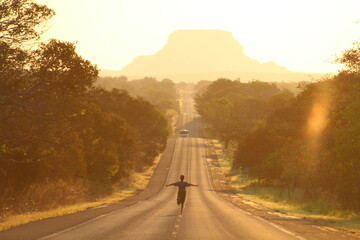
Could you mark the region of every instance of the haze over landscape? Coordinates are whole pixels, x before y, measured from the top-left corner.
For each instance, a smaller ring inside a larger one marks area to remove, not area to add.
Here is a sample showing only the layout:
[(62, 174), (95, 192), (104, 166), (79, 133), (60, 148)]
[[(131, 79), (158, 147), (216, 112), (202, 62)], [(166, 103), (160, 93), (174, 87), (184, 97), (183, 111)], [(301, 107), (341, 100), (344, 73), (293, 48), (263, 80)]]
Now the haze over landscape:
[(76, 43), (79, 54), (97, 65), (101, 70), (113, 70), (120, 71), (137, 57), (153, 55), (163, 48), (167, 41), (170, 34), (180, 29), (217, 29), (231, 32), (235, 40), (244, 47), (245, 55), (262, 63), (267, 62), (273, 62), (293, 72), (318, 73), (336, 73), (341, 66), (330, 63), (334, 55), (351, 47), (352, 43), (358, 39), (359, 21), (358, 9), (360, 9), (360, 1), (354, 0), (336, 1), (317, 0), (319, 1), (307, 0), (294, 2), (285, 0), (266, 1), (236, 1), (230, 0), (225, 2), (218, 0), (211, 1), (203, 0), (193, 1), (189, 0), (179, 1), (158, 0), (150, 1), (141, 0), (127, 1), (110, 0), (104, 1), (40, 0), (56, 11), (56, 15), (51, 21), (45, 38), (55, 38)]
[(248, 81), (255, 79), (266, 81), (301, 81), (310, 80), (309, 76), (305, 74), (291, 72), (285, 67), (272, 62), (268, 62), (262, 63), (245, 55), (243, 46), (235, 40), (231, 32), (219, 30), (177, 30), (170, 35), (167, 43), (156, 53), (152, 55), (137, 57), (120, 71), (109, 71), (103, 70), (100, 75), (109, 76), (119, 76), (124, 75), (131, 79), (137, 79), (145, 77), (153, 77), (161, 79), (166, 78), (176, 81), (183, 81), (187, 82), (191, 81), (208, 80), (215, 80), (223, 77)]

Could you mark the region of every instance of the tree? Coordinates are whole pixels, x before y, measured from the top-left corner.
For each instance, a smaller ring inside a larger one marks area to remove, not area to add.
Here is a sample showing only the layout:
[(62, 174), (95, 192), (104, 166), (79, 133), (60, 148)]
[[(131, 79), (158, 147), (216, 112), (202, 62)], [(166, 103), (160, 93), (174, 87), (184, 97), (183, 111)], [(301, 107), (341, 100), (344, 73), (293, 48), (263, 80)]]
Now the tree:
[(136, 154), (134, 165), (136, 169), (142, 169), (153, 164), (153, 162), (158, 155), (165, 149), (168, 136), (170, 132), (169, 129), (167, 119), (152, 105), (147, 101), (140, 97), (136, 98), (131, 97), (127, 91), (116, 89), (110, 92), (105, 91), (101, 89), (96, 89), (90, 92), (88, 100), (89, 102), (93, 102), (101, 107), (103, 111), (111, 113), (126, 120), (127, 123), (132, 127), (136, 140), (138, 141)]
[(48, 8), (47, 6), (35, 3), (30, 0), (2, 0), (0, 3), (0, 41), (9, 45), (13, 47), (24, 47), (26, 42), (37, 39), (41, 36), (44, 23), (54, 15), (54, 11)]
[(236, 80), (234, 81), (227, 79), (218, 79), (218, 80), (210, 84), (202, 94), (195, 97), (196, 107), (197, 110), (207, 125), (208, 132), (210, 133), (224, 142), (227, 148), (229, 141), (241, 141), (256, 125), (260, 121), (268, 114), (269, 110), (268, 102), (269, 98), (280, 91), (274, 84), (264, 83), (258, 81), (247, 83), (242, 83)]
[(355, 42), (352, 49), (347, 50), (343, 52), (342, 56), (337, 58), (337, 62), (345, 65), (345, 69), (343, 71), (350, 73), (359, 74), (360, 72), (360, 42)]
[(22, 104), (13, 98), (19, 91), (23, 93), (31, 87), (26, 76), (29, 64), (30, 58), (29, 48), (25, 48), (30, 41), (33, 48), (40, 35), (45, 22), (54, 15), (53, 11), (44, 5), (36, 4), (29, 0), (2, 0), (0, 3), (0, 104)]
[[(56, 204), (66, 204), (65, 200), (73, 192), (81, 192), (74, 195), (73, 199), (90, 193), (97, 194), (111, 191), (113, 186), (129, 176), (136, 169), (141, 169), (151, 165), (160, 152), (164, 150), (169, 132), (166, 118), (149, 103), (142, 98), (134, 98), (124, 91), (115, 90), (111, 92), (95, 88), (94, 83), (98, 76), (98, 68), (78, 55), (74, 44), (53, 39), (45, 43), (40, 43), (33, 49), (24, 47), (28, 42), (37, 40), (40, 35), (39, 28), (54, 12), (47, 7), (24, 0), (5, 0), (0, 3), (0, 186), (2, 192), (0, 199), (0, 216), (5, 208), (14, 212), (29, 211), (37, 209), (45, 209)], [(175, 87), (170, 80), (164, 80), (160, 85), (165, 89)], [(80, 190), (75, 188), (80, 181)], [(159, 84), (157, 81), (149, 81), (153, 84)], [(59, 194), (46, 194), (53, 191)]]
[[(360, 140), (359, 136), (360, 130), (359, 118), (360, 98), (359, 94), (360, 88), (360, 73), (353, 71), (357, 68), (355, 67), (350, 71), (344, 71), (335, 76), (333, 83), (331, 106), (329, 117), (329, 123), (325, 131), (326, 136), (323, 145), (326, 152), (327, 160), (323, 165), (328, 167), (327, 161), (330, 161), (332, 178), (336, 179), (336, 186), (335, 188), (337, 196), (345, 208), (353, 208), (360, 209), (360, 205), (358, 200), (360, 197), (360, 155), (359, 146)], [(357, 55), (360, 56), (360, 50)]]
[(163, 79), (162, 81), (158, 81), (153, 78), (147, 78), (129, 81), (125, 76), (113, 78), (105, 77), (101, 77), (97, 80), (97, 84), (101, 87), (111, 91), (114, 89), (119, 89), (126, 90), (131, 96), (135, 97), (140, 96), (151, 103), (153, 105), (170, 119), (172, 116), (172, 112), (179, 112), (178, 98), (177, 100), (178, 95), (176, 90), (175, 85), (170, 79)]
[(57, 91), (61, 94), (79, 94), (83, 93), (92, 86), (98, 76), (98, 70), (96, 66), (92, 65), (89, 61), (82, 58), (76, 53), (74, 44), (67, 42), (63, 42), (53, 39), (46, 44), (41, 44), (40, 48), (36, 50), (34, 56), (35, 60), (31, 67), (31, 71), (33, 74), (36, 83), (47, 86), (45, 88), (50, 88)]

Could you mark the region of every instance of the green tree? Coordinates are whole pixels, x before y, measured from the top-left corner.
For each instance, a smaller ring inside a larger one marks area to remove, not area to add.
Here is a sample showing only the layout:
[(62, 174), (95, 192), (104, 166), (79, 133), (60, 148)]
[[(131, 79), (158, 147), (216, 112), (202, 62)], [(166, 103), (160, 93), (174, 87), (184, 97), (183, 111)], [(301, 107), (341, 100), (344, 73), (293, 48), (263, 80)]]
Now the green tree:
[(195, 97), (196, 107), (197, 110), (205, 122), (207, 126), (208, 131), (214, 136), (225, 142), (226, 148), (230, 141), (241, 141), (269, 112), (269, 108), (268, 101), (273, 95), (279, 93), (280, 91), (274, 84), (264, 83), (258, 81), (247, 83), (242, 83), (236, 80), (234, 81), (227, 79), (218, 79), (218, 80), (210, 84), (202, 94)]
[(34, 52), (34, 56), (35, 60), (31, 67), (31, 71), (36, 82), (37, 83), (52, 91), (57, 91), (61, 94), (79, 94), (83, 93), (92, 86), (98, 76), (98, 69), (87, 60), (85, 60), (76, 53), (74, 44), (67, 42), (63, 42), (53, 39), (46, 44), (41, 44), (40, 48)]
[(147, 101), (140, 97), (136, 98), (131, 97), (127, 91), (115, 89), (110, 92), (105, 91), (101, 89), (97, 89), (89, 93), (90, 101), (94, 101), (105, 111), (116, 115), (126, 120), (127, 123), (132, 127), (137, 140), (139, 141), (137, 149), (137, 156), (134, 163), (136, 168), (139, 169), (152, 165), (156, 157), (165, 149), (168, 136), (169, 136), (169, 129), (167, 120), (162, 113), (161, 113), (152, 105)]
[[(344, 71), (336, 76), (333, 83), (334, 85), (331, 104), (330, 119), (329, 124), (326, 130), (326, 136), (324, 145), (327, 155), (327, 161), (330, 160), (330, 168), (332, 175), (336, 180), (336, 191), (338, 198), (345, 207), (360, 209), (360, 203), (356, 200), (360, 198), (360, 153), (359, 148), (360, 138), (359, 140), (360, 125), (358, 120), (360, 116), (358, 110), (360, 106), (360, 99), (359, 95), (360, 87), (360, 73), (350, 71)], [(322, 166), (329, 166), (326, 161)]]

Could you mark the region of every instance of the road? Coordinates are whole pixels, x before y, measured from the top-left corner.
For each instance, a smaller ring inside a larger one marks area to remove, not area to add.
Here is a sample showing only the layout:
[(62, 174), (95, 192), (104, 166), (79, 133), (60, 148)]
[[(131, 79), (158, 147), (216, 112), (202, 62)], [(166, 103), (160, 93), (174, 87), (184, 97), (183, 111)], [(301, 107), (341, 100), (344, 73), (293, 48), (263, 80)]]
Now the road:
[[(185, 93), (181, 126), (190, 130), (190, 137), (184, 138), (177, 137), (171, 138), (161, 160), (148, 189), (138, 196), (117, 205), (105, 205), (86, 213), (82, 213), (72, 216), (65, 216), (61, 221), (56, 218), (13, 229), (0, 235), (0, 239), (82, 240), (109, 239), (144, 240), (177, 239), (181, 240), (202, 239), (211, 240), (250, 239), (269, 240), (274, 239), (278, 240), (313, 239), (335, 239), (326, 234), (317, 235), (305, 230), (307, 237), (303, 236), (298, 232), (241, 209), (234, 204), (220, 197), (213, 188), (209, 176), (209, 165), (211, 161), (209, 153), (209, 145), (200, 135), (201, 123), (198, 116), (194, 110), (193, 100), (190, 93)], [(180, 209), (176, 202), (177, 187), (165, 187), (165, 183), (171, 183), (179, 180), (181, 174), (186, 175), (184, 180), (200, 186), (188, 188), (184, 211), (181, 215)]]

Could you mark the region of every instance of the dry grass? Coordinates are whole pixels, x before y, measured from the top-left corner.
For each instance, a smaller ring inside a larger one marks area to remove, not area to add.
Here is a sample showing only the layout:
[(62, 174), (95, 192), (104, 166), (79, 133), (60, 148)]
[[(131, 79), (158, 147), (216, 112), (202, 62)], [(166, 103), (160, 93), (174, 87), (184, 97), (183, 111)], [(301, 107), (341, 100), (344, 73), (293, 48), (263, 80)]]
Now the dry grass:
[(360, 233), (360, 214), (353, 211), (345, 211), (340, 209), (333, 203), (321, 199), (311, 200), (304, 200), (303, 195), (300, 191), (292, 194), (292, 198), (289, 200), (286, 194), (276, 187), (264, 186), (258, 183), (257, 179), (252, 178), (238, 171), (231, 170), (231, 159), (232, 153), (228, 152), (224, 155), (223, 146), (217, 141), (213, 140), (213, 142), (220, 166), (222, 169), (223, 173), (227, 175), (228, 182), (232, 188), (236, 191), (237, 195), (248, 201), (256, 203), (279, 212), (290, 215), (311, 220), (316, 222), (330, 225), (336, 227)]
[(145, 189), (150, 180), (155, 168), (160, 159), (160, 155), (156, 160), (154, 166), (142, 173), (133, 173), (130, 178), (128, 186), (122, 188), (116, 191), (111, 195), (91, 202), (83, 202), (71, 205), (55, 208), (47, 211), (31, 212), (24, 214), (15, 215), (9, 216), (4, 219), (0, 222), (0, 231), (1, 231), (31, 222), (53, 217), (60, 216), (77, 212), (96, 207), (104, 204), (111, 203), (115, 203), (125, 199), (134, 195), (140, 190)]
[(132, 188), (122, 190), (111, 195), (111, 196), (92, 202), (88, 202), (80, 203), (68, 206), (61, 207), (46, 211), (36, 212), (31, 212), (31, 213), (15, 215), (7, 217), (4, 221), (0, 223), (0, 231), (1, 231), (17, 226), (25, 224), (31, 222), (53, 217), (60, 216), (77, 212), (102, 205), (107, 203), (111, 203), (118, 202), (128, 197), (133, 196), (137, 189), (132, 187)]

